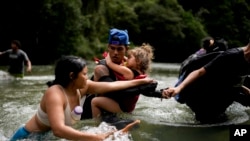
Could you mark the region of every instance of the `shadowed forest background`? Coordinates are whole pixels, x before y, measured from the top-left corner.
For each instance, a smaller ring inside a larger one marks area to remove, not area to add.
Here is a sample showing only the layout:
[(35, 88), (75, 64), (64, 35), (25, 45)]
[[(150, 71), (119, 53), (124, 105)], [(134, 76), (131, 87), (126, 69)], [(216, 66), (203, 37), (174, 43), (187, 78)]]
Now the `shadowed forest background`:
[[(33, 65), (51, 64), (62, 55), (78, 55), (90, 60), (95, 56), (100, 57), (102, 53), (107, 47), (108, 33), (109, 29), (113, 27), (121, 29), (127, 29), (130, 37), (131, 47), (140, 45), (144, 42), (150, 43), (155, 49), (155, 58), (154, 62), (160, 62), (177, 63), (181, 62), (188, 56), (200, 48), (200, 41), (203, 37), (208, 36), (223, 38), (227, 41), (230, 48), (246, 45), (250, 36), (250, 0), (158, 0), (63, 0), (10, 0), (6, 1), (2, 1), (0, 5), (0, 52), (10, 48), (10, 41), (14, 39), (20, 40), (22, 44), (22, 48), (28, 55)], [(6, 65), (6, 58), (0, 56), (0, 65)]]

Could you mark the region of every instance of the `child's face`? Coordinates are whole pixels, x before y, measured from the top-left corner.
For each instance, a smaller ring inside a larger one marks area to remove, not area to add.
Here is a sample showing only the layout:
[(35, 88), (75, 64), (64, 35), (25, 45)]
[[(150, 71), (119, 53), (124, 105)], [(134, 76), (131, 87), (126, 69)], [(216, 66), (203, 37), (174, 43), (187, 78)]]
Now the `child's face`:
[(133, 54), (128, 54), (127, 65), (128, 68), (136, 68), (136, 60)]

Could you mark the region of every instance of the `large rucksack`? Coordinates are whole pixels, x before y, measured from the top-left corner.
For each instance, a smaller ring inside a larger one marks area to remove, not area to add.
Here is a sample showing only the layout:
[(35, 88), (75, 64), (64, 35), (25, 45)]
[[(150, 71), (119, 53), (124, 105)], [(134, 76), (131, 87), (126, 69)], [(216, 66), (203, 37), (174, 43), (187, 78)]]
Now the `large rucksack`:
[(224, 51), (220, 51), (216, 52), (212, 52), (207, 54), (199, 55), (192, 55), (182, 62), (181, 66), (179, 70), (179, 77), (182, 76), (185, 78), (189, 73), (204, 66), (206, 64), (215, 58), (223, 52)]
[[(195, 112), (196, 119), (204, 123), (207, 122), (213, 122), (217, 120), (224, 112), (229, 105), (234, 101), (233, 96), (237, 91), (237, 90), (222, 83), (220, 83), (222, 78), (217, 78), (218, 76), (205, 75), (199, 78), (193, 82), (183, 89), (180, 93), (175, 96), (175, 99), (180, 103), (184, 103), (191, 108), (193, 112)], [(207, 54), (190, 58), (190, 60), (186, 61), (187, 63), (180, 68), (180, 72), (176, 86), (177, 86), (192, 72), (202, 67), (214, 59), (224, 51), (220, 52), (214, 52)]]

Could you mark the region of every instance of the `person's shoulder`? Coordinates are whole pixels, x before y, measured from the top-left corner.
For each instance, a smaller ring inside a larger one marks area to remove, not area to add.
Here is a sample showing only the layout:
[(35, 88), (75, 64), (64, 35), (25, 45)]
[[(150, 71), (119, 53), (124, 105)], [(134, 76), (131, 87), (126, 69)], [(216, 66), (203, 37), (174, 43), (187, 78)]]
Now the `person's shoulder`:
[(201, 55), (206, 54), (206, 50), (203, 48), (200, 49), (193, 54), (194, 55)]
[(100, 61), (96, 64), (99, 65), (106, 65), (106, 60), (104, 59), (103, 59), (99, 60)]
[(59, 85), (55, 84), (57, 85), (53, 85), (48, 88), (47, 89), (45, 93), (47, 94), (51, 94), (62, 93), (63, 91), (63, 87)]
[(45, 91), (43, 100), (44, 100), (51, 103), (56, 104), (64, 104), (66, 102), (65, 95), (63, 89), (61, 89), (58, 85), (54, 85), (50, 87)]
[(108, 66), (106, 64), (106, 60), (104, 59), (103, 59), (99, 60), (99, 61), (94, 68), (96, 70), (97, 69), (108, 68)]
[(21, 49), (18, 49), (18, 52), (22, 54), (26, 54), (26, 52)]
[(11, 53), (12, 51), (12, 49), (8, 49), (2, 52), (3, 53)]

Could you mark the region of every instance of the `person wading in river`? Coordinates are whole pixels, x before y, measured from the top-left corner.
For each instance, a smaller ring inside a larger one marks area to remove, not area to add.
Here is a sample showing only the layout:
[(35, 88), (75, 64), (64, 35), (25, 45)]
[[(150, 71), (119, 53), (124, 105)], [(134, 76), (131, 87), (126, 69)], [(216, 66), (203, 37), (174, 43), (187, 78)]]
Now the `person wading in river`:
[(162, 91), (164, 98), (169, 98), (178, 95), (182, 99), (182, 103), (186, 103), (192, 110), (195, 114), (196, 119), (202, 123), (211, 123), (223, 121), (226, 119), (225, 111), (229, 105), (236, 101), (240, 103), (245, 106), (250, 106), (250, 90), (243, 85), (244, 78), (250, 73), (250, 38), (249, 43), (243, 47), (238, 47), (229, 49), (225, 51), (220, 54), (203, 66), (193, 71), (182, 81), (175, 87), (170, 87)]
[(150, 83), (154, 81), (151, 79), (142, 79), (126, 81), (106, 82), (96, 82), (88, 79), (86, 62), (81, 58), (74, 56), (63, 56), (57, 63), (55, 70), (55, 80), (49, 83), (46, 83), (50, 86), (45, 92), (39, 105), (37, 113), (23, 126), (18, 129), (13, 135), (10, 140), (15, 141), (19, 139), (23, 139), (28, 138), (31, 134), (36, 134), (43, 135), (40, 133), (44, 133), (51, 130), (55, 136), (66, 139), (71, 140), (80, 140), (97, 141), (101, 141), (108, 137), (111, 133), (94, 134), (76, 130), (72, 126), (76, 121), (80, 120), (81, 116), (74, 118), (74, 114), (72, 114), (76, 107), (82, 107), (85, 101), (87, 93), (94, 94), (103, 94), (108, 92), (121, 90), (127, 88)]

